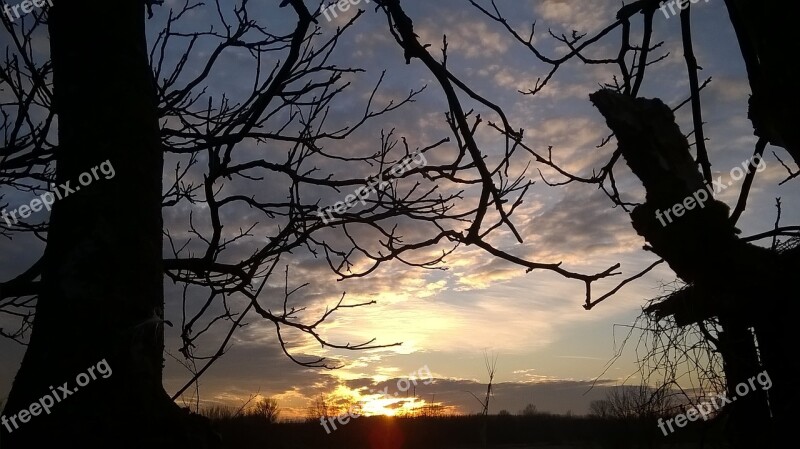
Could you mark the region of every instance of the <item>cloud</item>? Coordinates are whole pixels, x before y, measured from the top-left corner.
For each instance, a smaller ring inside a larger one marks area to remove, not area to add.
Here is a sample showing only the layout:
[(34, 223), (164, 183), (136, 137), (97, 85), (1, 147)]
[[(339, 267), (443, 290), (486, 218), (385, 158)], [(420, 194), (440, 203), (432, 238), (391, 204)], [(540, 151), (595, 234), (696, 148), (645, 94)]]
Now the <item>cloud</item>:
[(751, 93), (751, 89), (747, 79), (741, 78), (736, 79), (728, 77), (723, 76), (714, 78), (707, 88), (708, 90), (705, 94), (708, 101), (715, 104), (726, 103), (726, 102), (739, 103), (739, 106), (746, 107), (747, 102)]
[(485, 58), (494, 58), (500, 55), (507, 53), (512, 44), (511, 37), (503, 32), (493, 30), (487, 21), (480, 19), (476, 20), (467, 18), (464, 14), (449, 14), (443, 17), (430, 18), (421, 26), (416, 26), (415, 30), (420, 37), (420, 42), (424, 45), (430, 43), (432, 47), (428, 49), (433, 53), (442, 47), (442, 36), (447, 34), (448, 56), (453, 57), (463, 57), (467, 59)]
[(537, 15), (551, 26), (553, 22), (567, 31), (576, 30), (583, 32), (595, 32), (608, 25), (614, 16), (612, 8), (614, 3), (603, 0), (586, 0), (579, 2), (567, 0), (542, 0), (535, 2), (534, 9)]
[(619, 255), (638, 251), (643, 241), (632, 228), (628, 214), (619, 208), (612, 208), (612, 204), (602, 191), (593, 186), (572, 184), (560, 189), (564, 196), (541, 212), (531, 216), (521, 227), (525, 235), (529, 237), (529, 256), (544, 262), (552, 262), (581, 263), (598, 256)]

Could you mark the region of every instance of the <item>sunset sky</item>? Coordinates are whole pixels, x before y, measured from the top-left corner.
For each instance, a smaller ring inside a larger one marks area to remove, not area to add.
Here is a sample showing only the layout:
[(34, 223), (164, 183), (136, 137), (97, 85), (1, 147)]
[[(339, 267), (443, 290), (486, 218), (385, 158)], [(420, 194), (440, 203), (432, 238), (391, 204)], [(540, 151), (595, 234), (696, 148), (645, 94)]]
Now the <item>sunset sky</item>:
[[(331, 357), (345, 366), (337, 370), (308, 369), (295, 364), (284, 355), (275, 338), (275, 326), (253, 315), (234, 337), (228, 351), (200, 380), (201, 405), (240, 405), (254, 394), (278, 399), (284, 418), (303, 417), (314, 399), (324, 394), (364, 401), (367, 413), (392, 414), (407, 404), (438, 403), (455, 413), (477, 412), (481, 407), (469, 391), (481, 397), (487, 380), (485, 357), (496, 358), (495, 393), (489, 412), (505, 409), (515, 414), (531, 402), (541, 411), (587, 413), (589, 402), (614, 385), (639, 383), (636, 346), (639, 334), (635, 331), (617, 360), (613, 362), (646, 300), (662, 295), (676, 277), (662, 265), (590, 311), (583, 310), (584, 284), (544, 271), (530, 271), (493, 258), (478, 248), (460, 247), (435, 271), (387, 263), (367, 277), (338, 282), (325, 260), (301, 250), (282, 260), (289, 268), (289, 288), (310, 283), (290, 298), (293, 305), (308, 308), (303, 316), (314, 320), (345, 293), (345, 302), (378, 301), (375, 305), (339, 311), (320, 329), (326, 340), (338, 343), (360, 343), (376, 337), (376, 344), (403, 343), (399, 346), (367, 351), (333, 351), (297, 333), (286, 333), (292, 353), (301, 358), (314, 355)], [(589, 175), (606, 160), (616, 144), (595, 148), (611, 133), (587, 97), (615, 74), (613, 67), (570, 64), (536, 97), (519, 95), (549, 70), (507, 32), (463, 0), (403, 1), (421, 41), (439, 58), (443, 33), (448, 37), (448, 68), (481, 95), (502, 106), (515, 128), (525, 128), (526, 143), (540, 150), (553, 145), (553, 157), (571, 172)], [(657, 260), (631, 226), (629, 217), (594, 186), (547, 187), (532, 168), (527, 175), (537, 181), (512, 219), (525, 240), (521, 245), (506, 235), (493, 242), (505, 250), (541, 262), (563, 262), (567, 270), (594, 274), (620, 262), (623, 275), (594, 285), (597, 296)], [(444, 119), (446, 104), (441, 88), (417, 59), (406, 66), (402, 51), (388, 32), (385, 16), (363, 1), (358, 6), (367, 11), (343, 37), (332, 57), (332, 63), (366, 69), (348, 78), (352, 88), (331, 107), (331, 124), (348, 124), (361, 116), (365, 99), (385, 69), (385, 80), (375, 100), (383, 105), (427, 84), (417, 101), (387, 115), (349, 139), (331, 144), (330, 151), (376, 151), (382, 128), (408, 138), (416, 148), (453, 135)], [(714, 78), (703, 94), (706, 131), (714, 173), (729, 182), (729, 171), (751, 157), (755, 142), (746, 113), (750, 89), (723, 0), (711, 0), (693, 5), (696, 53), (703, 70), (700, 79)], [(547, 32), (570, 33), (572, 29), (593, 33), (611, 23), (621, 3), (616, 0), (496, 0), (511, 26), (527, 36), (532, 22), (536, 22), (535, 43), (550, 56), (561, 53)], [(689, 94), (680, 39), (680, 19), (656, 13), (656, 39), (666, 41), (659, 51), (670, 54), (647, 75), (640, 96), (658, 97), (674, 107)], [(771, 151), (785, 159), (783, 151), (768, 146), (765, 170), (757, 176), (746, 213), (738, 224), (745, 236), (771, 229), (775, 220), (775, 197), (797, 195), (797, 183), (778, 184), (787, 174)], [(235, 54), (227, 54), (211, 78), (209, 94), (245, 95), (253, 81)], [(0, 240), (0, 279), (7, 280), (39, 258), (43, 243)], [(278, 33), (289, 32), (296, 21), (291, 10), (278, 8), (278, 1), (259, 0), (263, 10), (250, 5), (253, 15)], [(0, 339), (0, 398), (6, 396), (25, 348)], [(190, 378), (185, 368), (166, 355), (165, 388), (171, 394)], [(165, 281), (167, 319), (180, 324), (182, 286)], [(628, 172), (619, 171), (618, 184), (629, 201), (643, 200), (642, 184)], [(215, 8), (198, 8), (183, 22), (186, 29), (202, 29), (217, 20)], [(496, 134), (484, 125), (476, 134), (482, 151), (490, 155), (501, 151)], [(284, 290), (282, 268), (264, 293), (266, 305), (280, 304)], [(183, 1), (166, 0), (148, 23), (150, 36), (158, 34), (169, 7), (177, 8)], [(434, 380), (406, 392), (398, 391), (396, 379), (421, 376), (429, 370)], [(164, 211), (165, 227), (180, 229), (190, 209), (179, 207)], [(593, 55), (613, 56), (618, 48), (617, 32), (591, 49)], [(319, 26), (324, 36), (354, 15), (352, 8), (329, 23), (321, 16)], [(167, 327), (167, 351), (180, 359), (178, 330)], [(227, 328), (219, 327), (202, 350), (213, 353)], [(718, 197), (733, 206), (741, 186), (735, 183)], [(685, 107), (676, 113), (683, 132), (690, 132), (690, 109)], [(198, 72), (210, 49), (200, 45), (191, 55)], [(31, 200), (25, 193), (10, 192), (4, 201), (17, 205)], [(275, 180), (265, 180), (259, 189), (265, 192), (282, 189)], [(783, 212), (784, 223), (798, 222), (796, 207)], [(329, 191), (320, 204), (333, 204), (343, 198)], [(323, 171), (341, 175), (341, 166), (321, 167)], [(243, 226), (249, 217), (230, 217)], [(470, 103), (486, 118), (493, 114)], [(545, 176), (558, 179), (554, 172), (542, 169)], [(373, 392), (388, 388), (388, 397)], [(429, 255), (449, 248), (431, 248)], [(189, 389), (185, 403), (194, 403)]]

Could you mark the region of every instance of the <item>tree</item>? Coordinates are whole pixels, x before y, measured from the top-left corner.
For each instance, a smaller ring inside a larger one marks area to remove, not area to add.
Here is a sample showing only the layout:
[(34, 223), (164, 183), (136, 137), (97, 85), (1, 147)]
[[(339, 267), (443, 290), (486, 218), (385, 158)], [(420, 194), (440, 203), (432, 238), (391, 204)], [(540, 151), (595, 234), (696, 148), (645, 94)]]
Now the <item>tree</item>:
[[(10, 434), (3, 428), (5, 445), (12, 448), (40, 442), (46, 446), (69, 440), (71, 444), (92, 446), (116, 441), (120, 435), (140, 436), (142, 427), (152, 429), (144, 440), (154, 447), (183, 447), (189, 440), (189, 423), (161, 386), (163, 338), (156, 322), (147, 322), (153, 316), (159, 317), (163, 308), (163, 265), (161, 257), (161, 171), (163, 156), (160, 143), (156, 94), (145, 51), (141, 2), (57, 2), (48, 15), (52, 62), (39, 66), (27, 58), (23, 60), (32, 83), (27, 90), (15, 91), (20, 98), (15, 121), (5, 123), (7, 130), (27, 130), (19, 123), (38, 117), (21, 106), (53, 102), (41, 128), (31, 124), (27, 134), (15, 134), (4, 149), (4, 179), (52, 181), (60, 185), (77, 184), (81, 174), (109, 160), (117, 173), (99, 189), (87, 188), (54, 205), (46, 235), (47, 247), (41, 260), (11, 285), (23, 281), (27, 291), (17, 292), (3, 288), (3, 296), (36, 293), (36, 315), (29, 345), (6, 404), (8, 416), (26, 408), (48, 392), (48, 386), (69, 381), (102, 359), (107, 360), (114, 374), (83, 389), (49, 415), (39, 416)], [(53, 137), (49, 131), (54, 115), (58, 115), (58, 144), (48, 144)], [(42, 170), (34, 176), (13, 176), (31, 169)], [(6, 83), (13, 69), (7, 60), (4, 69)], [(41, 226), (18, 226), (39, 235)], [(33, 184), (32, 190), (39, 191), (47, 186)], [(30, 47), (17, 47), (18, 55)], [(50, 171), (54, 161), (57, 171)]]
[(520, 415), (525, 416), (533, 416), (539, 413), (537, 408), (534, 404), (530, 403), (529, 403), (520, 411)]
[(483, 400), (479, 398), (473, 393), (469, 392), (481, 406), (481, 416), (487, 417), (489, 413), (489, 406), (490, 400), (493, 395), (492, 389), (494, 376), (496, 371), (497, 355), (490, 359), (489, 355), (485, 351), (484, 356), (485, 366), (489, 379), (487, 384), (487, 388), (485, 396)]
[(316, 421), (322, 418), (326, 419), (331, 417), (335, 417), (337, 414), (330, 403), (329, 399), (324, 395), (317, 396), (307, 410), (307, 419), (310, 421)]
[(346, 396), (337, 396), (329, 394), (321, 394), (314, 399), (307, 409), (306, 416), (309, 421), (318, 421), (322, 418), (332, 418), (348, 414), (352, 412), (356, 414), (360, 414), (362, 404), (352, 397)]
[(610, 418), (626, 420), (639, 419), (647, 419), (651, 420), (668, 414), (676, 409), (676, 405), (670, 391), (664, 388), (654, 389), (641, 385), (639, 386), (623, 386), (612, 388), (607, 391), (604, 399), (590, 401), (590, 414), (602, 418)]
[[(485, 6), (475, 0), (469, 2), (531, 52), (534, 58), (551, 69), (523, 95), (535, 96), (571, 61), (618, 68), (618, 73), (590, 98), (605, 118), (613, 134), (599, 145), (602, 149), (615, 139), (619, 145), (591, 175), (574, 174), (560, 167), (549, 150), (546, 157), (525, 143), (522, 130), (514, 130), (502, 109), (464, 85), (447, 67), (447, 40), (443, 38), (442, 63), (434, 59), (426, 43), (421, 43), (399, 0), (378, 0), (389, 21), (395, 38), (404, 51), (407, 64), (416, 58), (435, 76), (448, 100), (453, 117), (463, 134), (469, 134), (458, 93), (495, 112), (500, 122), (488, 124), (507, 139), (507, 147), (526, 149), (539, 165), (553, 170), (560, 179), (545, 182), (549, 185), (585, 184), (599, 186), (607, 195), (612, 205), (630, 213), (635, 230), (649, 243), (645, 248), (660, 258), (607, 293), (594, 298), (588, 281), (585, 308), (591, 309), (665, 261), (688, 289), (646, 310), (656, 321), (673, 316), (680, 326), (699, 326), (723, 359), (728, 393), (733, 394), (734, 387), (764, 369), (777, 376), (776, 387), (768, 394), (756, 393), (733, 406), (729, 440), (736, 446), (749, 447), (770, 440), (772, 424), (787, 439), (797, 413), (791, 405), (799, 396), (790, 379), (799, 366), (792, 356), (797, 340), (791, 332), (793, 314), (785, 311), (796, 292), (791, 281), (796, 265), (797, 246), (782, 252), (753, 245), (754, 241), (781, 236), (797, 237), (797, 227), (782, 227), (740, 239), (735, 225), (745, 210), (756, 170), (756, 163), (742, 169), (747, 172), (735, 209), (713, 199), (675, 227), (657, 226), (657, 212), (679, 204), (692, 193), (714, 185), (704, 128), (701, 91), (711, 80), (700, 84), (698, 63), (693, 47), (690, 3), (679, 4), (684, 58), (689, 80), (688, 100), (670, 108), (658, 100), (639, 99), (646, 74), (667, 55), (658, 53), (663, 42), (655, 41), (653, 22), (660, 0), (638, 0), (620, 8), (611, 24), (590, 36), (575, 30), (569, 35), (549, 32), (563, 50), (554, 57), (546, 56), (534, 42), (535, 24), (528, 37), (515, 31), (493, 0)], [(753, 94), (748, 115), (758, 140), (753, 158), (760, 158), (768, 144), (784, 149), (798, 163), (798, 130), (787, 118), (798, 103), (800, 91), (790, 80), (793, 69), (785, 55), (795, 54), (799, 46), (787, 17), (794, 17), (799, 5), (741, 0), (725, 0), (746, 66)], [(623, 200), (614, 175), (623, 161), (648, 192), (644, 204)], [(692, 145), (676, 125), (673, 111), (689, 103), (693, 118)], [(597, 44), (618, 37), (617, 49), (606, 56), (597, 56)], [(764, 295), (771, 299), (753, 314), (752, 301)], [(641, 16), (641, 34), (631, 34), (632, 24)], [(519, 264), (518, 260), (497, 250), (494, 255)], [(600, 278), (615, 274), (616, 266), (600, 274)], [(784, 164), (790, 180), (799, 175)], [(468, 137), (464, 137), (465, 146), (477, 151)], [(730, 283), (731, 278), (746, 280), (743, 285)], [(750, 327), (758, 337), (758, 353)], [(727, 261), (723, 264), (714, 264), (715, 257)]]
[[(789, 122), (800, 95), (797, 85), (789, 81), (794, 70), (786, 56), (797, 53), (799, 46), (787, 21), (799, 11), (796, 4), (731, 0), (725, 2), (747, 70), (752, 93), (748, 115), (753, 125), (753, 133), (758, 139), (750, 165), (742, 168), (744, 179), (738, 201), (733, 210), (709, 194), (709, 202), (670, 227), (658, 222), (658, 211), (667, 210), (699, 191), (708, 192), (714, 184), (705, 134), (701, 93), (711, 80), (700, 83), (698, 62), (694, 52), (691, 5), (684, 1), (680, 6), (681, 36), (689, 86), (688, 99), (671, 107), (659, 100), (639, 98), (646, 74), (665, 57), (655, 36), (653, 22), (660, 0), (637, 0), (617, 10), (616, 20), (597, 33), (550, 34), (565, 50), (557, 57), (547, 57), (532, 40), (515, 31), (492, 0), (490, 8), (470, 0), (472, 4), (532, 52), (535, 59), (551, 67), (550, 72), (525, 94), (535, 96), (567, 62), (575, 60), (588, 64), (616, 66), (620, 72), (590, 97), (613, 133), (599, 145), (601, 149), (615, 138), (618, 146), (589, 177), (556, 168), (562, 179), (552, 184), (591, 183), (603, 189), (613, 205), (630, 213), (634, 228), (647, 242), (646, 250), (661, 258), (645, 269), (622, 282), (620, 287), (642, 276), (665, 261), (686, 286), (662, 301), (648, 306), (645, 312), (653, 321), (670, 320), (677, 326), (698, 329), (723, 360), (728, 395), (734, 395), (734, 388), (763, 369), (779, 378), (768, 395), (756, 392), (731, 406), (730, 441), (734, 447), (751, 447), (790, 437), (796, 410), (797, 390), (790, 379), (799, 366), (793, 354), (797, 339), (791, 331), (796, 308), (788, 298), (796, 296), (796, 288), (791, 280), (797, 268), (797, 245), (781, 249), (775, 246), (778, 236), (798, 237), (796, 226), (780, 227), (780, 201), (775, 229), (741, 239), (735, 225), (745, 210), (760, 160), (768, 144), (785, 150), (798, 164), (797, 128)], [(646, 196), (640, 204), (621, 199), (614, 174), (623, 160), (645, 187)], [(673, 364), (661, 350), (652, 353), (650, 368), (663, 369), (665, 385), (678, 384)], [(676, 124), (673, 112), (689, 103), (693, 121), (692, 143)], [(620, 39), (619, 49), (606, 57), (590, 52), (591, 47), (612, 37)], [(590, 309), (611, 296), (607, 294), (593, 300), (587, 296), (585, 308)], [(776, 157), (788, 171), (787, 182), (799, 174)], [(765, 239), (774, 240), (770, 249), (752, 243)], [(632, 25), (641, 16), (640, 34), (631, 34)], [(542, 164), (553, 164), (552, 157), (535, 156)], [(754, 300), (767, 297), (763, 306), (753, 307)], [(717, 375), (697, 369), (700, 376)], [(509, 130), (497, 129), (509, 136)]]
[(674, 399), (673, 393), (667, 388), (651, 388), (644, 385), (632, 386), (623, 385), (607, 390), (604, 399), (591, 401), (590, 406), (590, 415), (604, 420), (604, 431), (601, 438), (605, 443), (604, 447), (660, 447), (659, 440), (664, 436), (658, 431), (657, 424), (659, 418), (671, 417), (680, 412)]
[(268, 423), (272, 424), (277, 422), (280, 411), (277, 400), (270, 398), (262, 398), (247, 412), (247, 416), (252, 416), (263, 420)]
[(416, 410), (416, 416), (430, 418), (436, 418), (448, 416), (448, 411), (446, 406), (440, 403), (430, 402), (432, 403), (427, 403), (421, 407)]
[(611, 404), (609, 400), (605, 399), (600, 399), (598, 400), (591, 400), (589, 407), (589, 415), (597, 417), (603, 419), (609, 419), (612, 415)]
[[(284, 331), (300, 331), (326, 348), (373, 349), (372, 341), (361, 344), (331, 344), (320, 335), (320, 327), (335, 311), (369, 304), (353, 304), (340, 300), (316, 320), (302, 321), (303, 307), (292, 307), (290, 297), (306, 284), (293, 288), (288, 267), (284, 270), (284, 295), (266, 297), (265, 288), (289, 253), (302, 250), (324, 258), (340, 279), (363, 277), (391, 260), (431, 269), (460, 245), (476, 245), (493, 255), (512, 257), (495, 248), (488, 237), (503, 226), (521, 238), (509, 218), (531, 184), (522, 177), (508, 179), (507, 170), (516, 147), (491, 164), (484, 159), (466, 122), (470, 118), (450, 92), (453, 134), (458, 152), (428, 164), (425, 156), (451, 139), (414, 143), (382, 131), (380, 151), (359, 156), (325, 148), (358, 132), (364, 124), (411, 101), (419, 91), (413, 89), (406, 98), (374, 107), (379, 80), (362, 115), (344, 127), (326, 128), (329, 106), (350, 86), (343, 78), (363, 71), (325, 63), (348, 26), (325, 38), (313, 27), (319, 14), (298, 0), (285, 0), (279, 6), (293, 12), (298, 24), (290, 34), (273, 35), (251, 19), (248, 0), (230, 8), (220, 2), (207, 7), (220, 12), (220, 23), (210, 31), (184, 33), (178, 26), (183, 18), (202, 5), (186, 3), (173, 12), (153, 7), (156, 1), (127, 0), (111, 4), (90, 0), (76, 4), (56, 0), (53, 7), (34, 12), (25, 22), (2, 22), (13, 38), (1, 77), (13, 98), (4, 108), (4, 142), (0, 181), (6, 188), (44, 195), (52, 184), (67, 185), (104, 162), (116, 171), (102, 186), (88, 186), (53, 204), (49, 220), (26, 219), (0, 224), (2, 235), (22, 242), (31, 237), (47, 243), (40, 260), (16, 277), (0, 283), (0, 308), (21, 319), (19, 330), (7, 336), (30, 342), (5, 409), (13, 414), (39, 399), (51, 384), (64, 382), (104, 359), (113, 368), (113, 375), (84, 389), (59, 408), (3, 436), (9, 447), (68, 440), (74, 444), (107, 445), (122, 435), (134, 447), (203, 447), (203, 433), (173, 401), (223, 355), (231, 337), (250, 313), (274, 324), (281, 349), (296, 362), (309, 367), (336, 367), (335, 361), (292, 355)], [(252, 94), (239, 100), (211, 93), (205, 84), (227, 51), (251, 59)], [(181, 352), (194, 376), (180, 391), (168, 395), (161, 383), (165, 327), (180, 322)], [(355, 189), (361, 210), (336, 210), (336, 218), (320, 212), (322, 193)], [(164, 315), (163, 276), (184, 286), (184, 307), (179, 320)], [(592, 276), (571, 272), (559, 265), (514, 259), (526, 268), (552, 271), (587, 285), (612, 273), (610, 269)], [(167, 17), (148, 53), (143, 5)], [(281, 191), (244, 195), (229, 187), (234, 179), (242, 185), (284, 181)], [(191, 71), (185, 61), (201, 40), (213, 50), (199, 74)], [(251, 211), (264, 220), (232, 232), (224, 225), (241, 211)], [(200, 337), (225, 325), (225, 337), (213, 350), (198, 354)], [(177, 208), (186, 216), (181, 231), (164, 227), (161, 208)], [(316, 165), (338, 163), (343, 174), (370, 169), (370, 180), (320, 172)], [(51, 42), (50, 61), (31, 50), (47, 25)], [(430, 234), (417, 242), (403, 237), (403, 230), (423, 226)], [(462, 199), (462, 189), (477, 190), (478, 204)], [(424, 252), (436, 244), (448, 247), (436, 257)], [(245, 256), (234, 250), (247, 246), (255, 249)], [(259, 151), (265, 144), (285, 151)], [(163, 258), (162, 239), (172, 254)]]

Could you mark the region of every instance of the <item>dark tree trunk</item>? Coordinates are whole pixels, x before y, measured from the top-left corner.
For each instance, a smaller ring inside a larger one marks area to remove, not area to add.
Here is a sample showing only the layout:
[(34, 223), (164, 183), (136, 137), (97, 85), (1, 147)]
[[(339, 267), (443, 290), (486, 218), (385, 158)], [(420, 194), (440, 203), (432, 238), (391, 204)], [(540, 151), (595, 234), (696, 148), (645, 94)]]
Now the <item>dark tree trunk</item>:
[(188, 447), (182, 411), (169, 398), (162, 386), (163, 328), (155, 317), (163, 316), (163, 292), (161, 191), (163, 158), (160, 143), (155, 84), (148, 62), (144, 29), (144, 4), (142, 0), (57, 0), (50, 12), (49, 26), (59, 130), (57, 182), (78, 186), (78, 176), (108, 160), (116, 173), (111, 179), (100, 178), (53, 205), (35, 322), (29, 346), (10, 393), (4, 415), (8, 418), (31, 405), (66, 381), (72, 391), (76, 386), (76, 376), (105, 359), (113, 375), (92, 381), (53, 406), (51, 414), (35, 416), (10, 433), (3, 427), (3, 447), (134, 447), (139, 448)]
[[(799, 368), (796, 355), (797, 341), (791, 322), (796, 319), (796, 287), (795, 274), (798, 268), (796, 251), (781, 254), (743, 242), (737, 236), (737, 231), (729, 219), (729, 207), (708, 195), (703, 207), (694, 208), (667, 225), (656, 213), (670, 209), (704, 188), (704, 184), (689, 151), (688, 141), (681, 132), (670, 109), (658, 100), (636, 99), (608, 90), (602, 90), (591, 95), (591, 99), (616, 135), (620, 149), (629, 167), (643, 183), (647, 193), (646, 202), (636, 207), (631, 214), (633, 228), (648, 241), (653, 252), (664, 258), (675, 273), (691, 287), (688, 293), (678, 294), (648, 310), (658, 316), (673, 315), (679, 325), (694, 323), (714, 316), (720, 317), (723, 330), (720, 340), (721, 352), (724, 358), (730, 396), (736, 396), (733, 387), (766, 369), (773, 384), (767, 395), (753, 390), (738, 404), (729, 408), (732, 424), (729, 428), (733, 448), (769, 447), (774, 429), (787, 435), (797, 417), (797, 407), (790, 407), (799, 400), (793, 377)], [(760, 361), (754, 343), (750, 327), (754, 328), (759, 341)], [(774, 419), (768, 420), (769, 411)]]
[(800, 88), (797, 83), (797, 70), (791, 62), (800, 52), (800, 42), (796, 35), (796, 19), (800, 14), (800, 2), (781, 0), (725, 0), (726, 5), (746, 64), (751, 90), (749, 117), (758, 136), (767, 138), (772, 145), (783, 147), (793, 157), (796, 164), (800, 165), (800, 129), (796, 124), (796, 112), (800, 102)]
[[(750, 448), (759, 447), (773, 447), (774, 442), (767, 395), (763, 390), (755, 390), (742, 397), (737, 398), (737, 402), (731, 403), (727, 431), (729, 436), (735, 443), (734, 447)], [(719, 334), (719, 350), (723, 358), (727, 389), (733, 395), (737, 386), (741, 383), (747, 384), (749, 380), (763, 369), (759, 362), (752, 332), (745, 324), (728, 319), (724, 317), (719, 317), (724, 331)]]

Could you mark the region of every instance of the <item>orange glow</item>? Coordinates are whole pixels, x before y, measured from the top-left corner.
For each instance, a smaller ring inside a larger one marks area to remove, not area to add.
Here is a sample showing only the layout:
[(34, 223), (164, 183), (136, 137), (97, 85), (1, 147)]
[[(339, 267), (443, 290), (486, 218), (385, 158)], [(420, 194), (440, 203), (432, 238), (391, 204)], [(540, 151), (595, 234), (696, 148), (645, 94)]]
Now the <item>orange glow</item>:
[(393, 420), (386, 419), (382, 422), (380, 426), (373, 428), (369, 436), (369, 445), (370, 449), (402, 449), (405, 438), (401, 431)]
[(355, 390), (341, 385), (327, 397), (333, 406), (342, 413), (346, 413), (348, 409), (357, 408), (361, 416), (415, 416), (429, 404), (424, 399), (410, 396), (401, 396), (396, 393), (388, 395), (370, 390), (360, 389)]
[(363, 402), (362, 409), (363, 416), (376, 416), (380, 415), (387, 416), (403, 416), (414, 415), (416, 411), (421, 409), (427, 404), (424, 400), (417, 398), (410, 397), (408, 398), (382, 397), (382, 395), (368, 395), (361, 398)]

